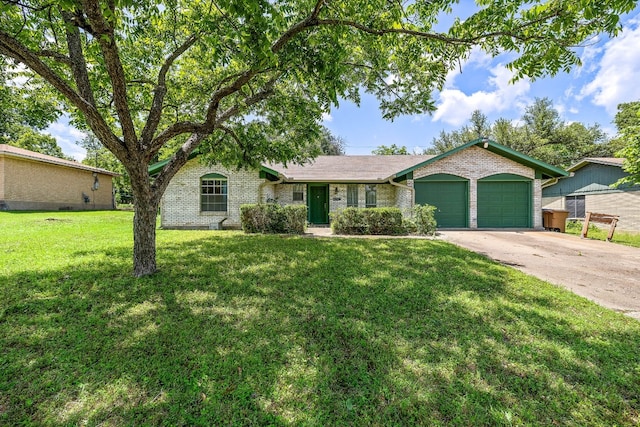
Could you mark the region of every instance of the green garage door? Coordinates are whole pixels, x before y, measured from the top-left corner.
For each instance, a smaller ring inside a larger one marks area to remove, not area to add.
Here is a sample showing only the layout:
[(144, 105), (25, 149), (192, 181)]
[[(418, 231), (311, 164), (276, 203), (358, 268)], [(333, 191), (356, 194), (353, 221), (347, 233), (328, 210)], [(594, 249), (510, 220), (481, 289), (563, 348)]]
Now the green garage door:
[(478, 180), (477, 185), (477, 219), (479, 228), (532, 228), (532, 201), (531, 180), (517, 175), (505, 174), (501, 174)]
[(416, 204), (428, 204), (436, 207), (435, 217), (438, 228), (467, 228), (469, 223), (468, 220), (468, 191), (469, 185), (466, 179), (452, 175), (444, 174), (437, 174), (418, 179), (414, 183)]

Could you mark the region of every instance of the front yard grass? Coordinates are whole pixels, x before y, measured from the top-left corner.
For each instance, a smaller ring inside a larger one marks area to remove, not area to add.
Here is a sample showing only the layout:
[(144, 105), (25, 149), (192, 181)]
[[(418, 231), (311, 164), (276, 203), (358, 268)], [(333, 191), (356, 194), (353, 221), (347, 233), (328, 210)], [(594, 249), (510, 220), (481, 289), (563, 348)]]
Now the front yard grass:
[[(628, 232), (616, 230), (612, 239), (612, 242), (634, 247), (640, 247), (640, 232)], [(601, 227), (596, 225), (590, 225), (587, 235), (588, 239), (600, 240), (605, 241), (609, 231), (609, 225), (602, 225)], [(583, 223), (582, 221), (576, 221), (572, 220), (567, 222), (565, 231), (569, 234), (580, 236), (582, 231)]]
[(0, 213), (0, 425), (407, 425), (573, 425), (632, 426), (640, 424), (640, 323), (570, 293), (442, 241), (411, 239), (360, 239), (246, 235), (225, 231), (158, 231), (159, 274), (138, 280), (131, 278), (131, 212)]

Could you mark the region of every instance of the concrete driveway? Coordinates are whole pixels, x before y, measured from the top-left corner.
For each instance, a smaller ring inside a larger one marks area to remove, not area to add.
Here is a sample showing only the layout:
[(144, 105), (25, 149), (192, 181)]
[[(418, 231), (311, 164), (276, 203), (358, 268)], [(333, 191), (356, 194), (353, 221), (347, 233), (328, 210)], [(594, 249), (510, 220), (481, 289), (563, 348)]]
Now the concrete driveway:
[(440, 231), (438, 238), (485, 255), (492, 259), (554, 284), (562, 286), (605, 307), (621, 312), (640, 320), (640, 248), (633, 248), (617, 244), (580, 238), (576, 236), (546, 231), (470, 231)]

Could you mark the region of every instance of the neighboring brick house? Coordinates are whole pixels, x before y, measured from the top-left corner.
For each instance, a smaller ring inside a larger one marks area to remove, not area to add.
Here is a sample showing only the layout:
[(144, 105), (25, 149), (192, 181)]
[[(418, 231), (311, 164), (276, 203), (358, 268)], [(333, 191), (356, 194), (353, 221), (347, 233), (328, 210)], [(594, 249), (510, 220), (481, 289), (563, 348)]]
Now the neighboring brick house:
[(586, 158), (568, 169), (571, 175), (565, 178), (553, 180), (545, 183), (542, 193), (543, 208), (569, 210), (569, 218), (583, 219), (586, 212), (604, 213), (621, 216), (616, 228), (624, 230), (636, 231), (640, 230), (640, 186), (626, 185), (616, 187), (612, 186), (619, 180), (629, 175), (622, 169), (624, 159), (616, 158)]
[(112, 178), (118, 174), (105, 170), (92, 167), (76, 162), (47, 155), (0, 143), (0, 210), (102, 210), (115, 208), (113, 193)]
[[(479, 139), (437, 156), (398, 155), (391, 156), (321, 156), (306, 165), (289, 165), (265, 164), (258, 170), (232, 170), (216, 165), (205, 165), (195, 158), (189, 161), (170, 182), (161, 203), (161, 224), (163, 228), (215, 228), (224, 219), (224, 226), (240, 227), (240, 204), (274, 201), (284, 204), (305, 204), (308, 208), (308, 219), (311, 224), (328, 224), (331, 213), (347, 207), (383, 207), (396, 206), (408, 213), (415, 203), (430, 204), (437, 207), (436, 218), (440, 227), (455, 228), (542, 228), (541, 183), (543, 179), (567, 176), (567, 172), (485, 139)], [(151, 166), (150, 174), (157, 173), (167, 161)]]

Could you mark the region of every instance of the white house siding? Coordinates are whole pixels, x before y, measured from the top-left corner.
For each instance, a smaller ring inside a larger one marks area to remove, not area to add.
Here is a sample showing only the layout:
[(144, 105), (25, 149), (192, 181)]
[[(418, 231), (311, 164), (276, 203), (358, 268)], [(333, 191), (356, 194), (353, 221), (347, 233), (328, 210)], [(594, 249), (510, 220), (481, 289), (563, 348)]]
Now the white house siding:
[(542, 208), (545, 209), (565, 209), (564, 197), (560, 196), (555, 196), (551, 197), (543, 197), (542, 200)]
[(534, 228), (542, 228), (541, 179), (535, 179), (535, 170), (479, 147), (472, 146), (414, 171), (414, 180), (430, 175), (442, 173), (454, 175), (469, 179), (469, 202), (470, 228), (477, 228), (477, 180), (496, 174), (513, 174), (522, 176), (533, 180), (532, 190), (533, 194), (533, 222)]
[(628, 192), (608, 193), (602, 194), (586, 195), (585, 200), (585, 212), (592, 212), (619, 215), (620, 219), (616, 227), (621, 230), (636, 231), (640, 230), (640, 191), (630, 191)]
[[(620, 219), (617, 225), (617, 229), (627, 231), (640, 231), (640, 191), (629, 191), (625, 192), (617, 192), (594, 194), (585, 194), (585, 212), (601, 213), (615, 215), (619, 215)], [(565, 197), (561, 196), (556, 197), (545, 197), (543, 200), (543, 208), (548, 209), (566, 209)], [(608, 228), (608, 225), (603, 226)]]
[[(257, 203), (261, 189), (264, 196), (271, 191), (272, 185), (261, 185), (267, 181), (259, 178), (259, 172), (254, 170), (241, 170), (229, 169), (219, 166), (207, 166), (200, 163), (198, 159), (192, 159), (173, 178), (167, 188), (161, 202), (161, 227), (166, 228), (208, 228), (215, 225), (223, 219), (228, 218), (224, 223), (224, 227), (240, 227), (240, 208), (241, 204)], [(228, 199), (226, 212), (201, 212), (200, 207), (200, 178), (208, 173), (218, 173), (228, 178)]]

